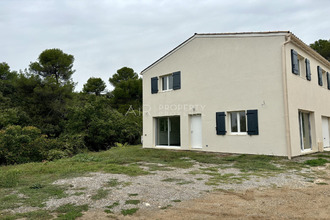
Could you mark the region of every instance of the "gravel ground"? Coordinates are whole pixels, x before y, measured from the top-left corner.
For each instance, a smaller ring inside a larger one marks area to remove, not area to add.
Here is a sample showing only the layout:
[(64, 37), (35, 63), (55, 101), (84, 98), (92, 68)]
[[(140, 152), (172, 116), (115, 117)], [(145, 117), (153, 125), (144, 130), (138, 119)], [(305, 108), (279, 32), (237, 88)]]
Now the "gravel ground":
[[(206, 174), (194, 174), (202, 169), (213, 167), (216, 165), (196, 163), (193, 167), (188, 169), (181, 169), (177, 168), (166, 171), (150, 171), (153, 174), (133, 177), (121, 174), (91, 173), (88, 176), (57, 180), (54, 184), (68, 186), (70, 188), (65, 192), (70, 196), (60, 199), (51, 199), (46, 202), (46, 209), (53, 210), (60, 206), (68, 203), (72, 203), (78, 205), (89, 204), (89, 211), (98, 210), (104, 211), (110, 206), (117, 202), (120, 204), (111, 208), (111, 212), (118, 213), (124, 209), (138, 208), (140, 210), (147, 210), (164, 209), (168, 207), (173, 207), (181, 202), (198, 198), (209, 192), (217, 189), (226, 190), (243, 191), (253, 188), (263, 188), (289, 186), (292, 188), (298, 188), (308, 186), (312, 184), (309, 180), (297, 173), (290, 171), (272, 176), (261, 177), (251, 176), (240, 183), (222, 183), (218, 185), (209, 185), (205, 184), (211, 176)], [(217, 169), (220, 174), (233, 174), (238, 175), (242, 173), (238, 170), (231, 167), (226, 169)], [(93, 199), (99, 189), (108, 190), (108, 194), (102, 199)], [(139, 200), (139, 204), (124, 204), (129, 200)], [(149, 171), (149, 164), (140, 164), (144, 169)], [(298, 171), (307, 173), (311, 172), (309, 169)]]

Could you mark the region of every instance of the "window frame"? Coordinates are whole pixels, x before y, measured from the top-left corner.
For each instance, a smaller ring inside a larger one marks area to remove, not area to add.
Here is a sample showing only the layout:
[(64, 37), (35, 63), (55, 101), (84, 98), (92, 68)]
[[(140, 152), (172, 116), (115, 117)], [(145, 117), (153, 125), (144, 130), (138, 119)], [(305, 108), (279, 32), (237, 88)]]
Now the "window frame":
[[(239, 111), (234, 111), (228, 112), (229, 114), (229, 122), (230, 134), (235, 135), (246, 135), (248, 134), (247, 131), (248, 130), (247, 125), (247, 117), (246, 112), (245, 110), (241, 110)], [(238, 132), (232, 131), (232, 115), (235, 114), (236, 114), (237, 131)], [(245, 131), (241, 131), (241, 126), (240, 113), (242, 112), (244, 113), (245, 123)]]

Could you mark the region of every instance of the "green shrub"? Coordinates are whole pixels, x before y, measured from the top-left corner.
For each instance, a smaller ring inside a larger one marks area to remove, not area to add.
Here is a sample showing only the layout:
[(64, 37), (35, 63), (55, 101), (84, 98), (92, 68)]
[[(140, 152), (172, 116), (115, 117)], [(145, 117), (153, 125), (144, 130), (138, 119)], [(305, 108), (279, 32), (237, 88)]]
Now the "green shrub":
[(25, 127), (17, 126), (9, 126), (5, 129), (0, 131), (0, 164), (16, 164), (29, 162), (36, 161), (41, 161), (43, 158), (42, 152), (45, 144), (47, 140), (45, 136), (41, 135), (41, 131), (38, 128), (30, 126)]
[(64, 151), (55, 149), (53, 149), (48, 151), (47, 150), (45, 157), (46, 155), (45, 159), (50, 161), (55, 160), (61, 159), (62, 158), (67, 157), (67, 155)]

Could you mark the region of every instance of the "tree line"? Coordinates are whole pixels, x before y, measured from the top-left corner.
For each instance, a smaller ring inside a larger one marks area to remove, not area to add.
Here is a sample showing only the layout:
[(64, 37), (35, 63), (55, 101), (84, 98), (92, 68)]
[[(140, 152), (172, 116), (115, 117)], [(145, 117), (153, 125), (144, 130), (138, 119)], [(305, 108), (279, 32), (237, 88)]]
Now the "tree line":
[[(139, 143), (142, 131), (142, 115), (138, 112), (142, 107), (142, 80), (132, 68), (124, 67), (118, 70), (108, 81), (114, 86), (113, 92), (105, 92), (106, 86), (102, 79), (92, 77), (84, 84), (82, 92), (74, 92), (75, 84), (72, 79), (74, 56), (66, 53), (59, 49), (47, 49), (40, 54), (36, 62), (31, 62), (28, 68), (23, 71), (12, 71), (6, 62), (0, 63), (0, 164), (11, 164), (47, 160), (52, 160), (70, 156), (86, 150), (97, 151), (109, 149), (117, 143), (123, 143), (134, 144)], [(128, 115), (126, 113), (131, 105), (131, 110)]]

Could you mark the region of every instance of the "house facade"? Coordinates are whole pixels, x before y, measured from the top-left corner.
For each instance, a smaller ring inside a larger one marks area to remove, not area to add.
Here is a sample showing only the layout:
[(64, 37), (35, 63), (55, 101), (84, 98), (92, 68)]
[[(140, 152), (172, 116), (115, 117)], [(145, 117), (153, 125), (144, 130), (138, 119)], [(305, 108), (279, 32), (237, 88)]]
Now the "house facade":
[(329, 149), (330, 145), (330, 62), (325, 59), (305, 44), (291, 32), (264, 32), (209, 34), (195, 34), (184, 42), (141, 72), (143, 76), (143, 147), (236, 153), (275, 155), (291, 157)]

